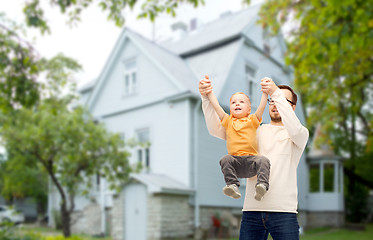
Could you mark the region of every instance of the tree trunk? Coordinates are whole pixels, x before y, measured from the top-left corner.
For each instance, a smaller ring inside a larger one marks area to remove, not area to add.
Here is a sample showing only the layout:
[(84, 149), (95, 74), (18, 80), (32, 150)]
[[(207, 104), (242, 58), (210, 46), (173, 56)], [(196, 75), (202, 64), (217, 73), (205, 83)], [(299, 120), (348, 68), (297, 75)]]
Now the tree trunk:
[(71, 214), (67, 209), (66, 203), (64, 200), (61, 205), (61, 212), (62, 228), (63, 234), (65, 238), (70, 237), (71, 235), (70, 223), (71, 219)]

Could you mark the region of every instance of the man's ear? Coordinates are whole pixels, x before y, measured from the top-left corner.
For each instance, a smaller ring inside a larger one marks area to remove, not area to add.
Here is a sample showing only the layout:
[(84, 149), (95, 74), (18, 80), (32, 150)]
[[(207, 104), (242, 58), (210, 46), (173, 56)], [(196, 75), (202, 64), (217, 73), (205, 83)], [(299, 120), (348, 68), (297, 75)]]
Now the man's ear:
[(293, 111), (295, 111), (296, 107), (296, 105), (292, 105)]

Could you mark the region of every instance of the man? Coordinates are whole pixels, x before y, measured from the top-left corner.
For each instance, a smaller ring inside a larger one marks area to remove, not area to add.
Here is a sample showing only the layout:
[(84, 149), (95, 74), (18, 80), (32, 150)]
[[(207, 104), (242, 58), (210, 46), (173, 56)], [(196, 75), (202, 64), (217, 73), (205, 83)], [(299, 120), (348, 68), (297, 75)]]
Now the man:
[[(289, 86), (282, 85), (278, 86), (269, 78), (263, 78), (261, 82), (262, 91), (272, 97), (268, 100), (269, 106), (269, 112), (271, 120), (270, 124), (264, 124), (259, 127), (257, 131), (258, 148), (259, 154), (269, 158), (271, 165), (271, 171), (269, 182), (271, 187), (261, 201), (257, 201), (253, 198), (255, 191), (256, 177), (247, 179), (246, 192), (240, 231), (240, 240), (257, 240), (267, 239), (269, 233), (274, 240), (295, 240), (299, 239), (299, 227), (296, 215), (298, 202), (297, 197), (297, 177), (296, 170), (300, 159), (307, 142), (309, 134), (308, 130), (301, 124), (294, 111), (296, 107), (297, 100), (297, 96)], [(225, 140), (225, 130), (221, 125), (217, 115), (207, 96), (212, 91), (211, 82), (207, 78), (200, 81), (199, 88), (202, 99), (202, 106), (207, 126), (211, 135)]]

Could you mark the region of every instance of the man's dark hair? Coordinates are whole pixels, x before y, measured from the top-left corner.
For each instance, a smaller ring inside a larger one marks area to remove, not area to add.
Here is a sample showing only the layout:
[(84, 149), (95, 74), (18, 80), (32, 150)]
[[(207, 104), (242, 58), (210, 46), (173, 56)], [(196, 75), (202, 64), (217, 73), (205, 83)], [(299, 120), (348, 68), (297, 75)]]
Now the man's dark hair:
[(292, 94), (292, 101), (296, 106), (297, 102), (297, 93), (296, 95), (292, 88), (286, 85), (278, 85), (278, 88), (282, 89), (286, 89), (290, 91)]

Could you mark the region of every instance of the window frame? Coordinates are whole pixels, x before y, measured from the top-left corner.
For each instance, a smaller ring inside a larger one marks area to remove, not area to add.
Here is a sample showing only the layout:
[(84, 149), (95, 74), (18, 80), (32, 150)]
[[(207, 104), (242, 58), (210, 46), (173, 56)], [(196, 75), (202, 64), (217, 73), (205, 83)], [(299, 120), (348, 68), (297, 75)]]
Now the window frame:
[(123, 79), (123, 97), (125, 97), (133, 95), (137, 93), (138, 91), (138, 81), (137, 66), (137, 62), (135, 58), (131, 58), (123, 62), (124, 66)]

